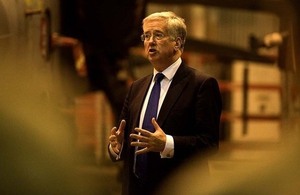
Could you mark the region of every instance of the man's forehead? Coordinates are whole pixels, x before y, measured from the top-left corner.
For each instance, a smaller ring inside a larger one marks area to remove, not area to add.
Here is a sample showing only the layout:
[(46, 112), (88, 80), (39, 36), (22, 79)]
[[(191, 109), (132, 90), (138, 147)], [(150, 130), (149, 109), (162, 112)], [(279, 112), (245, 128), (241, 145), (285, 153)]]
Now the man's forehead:
[(149, 31), (159, 31), (163, 32), (166, 28), (166, 22), (164, 20), (160, 19), (154, 19), (156, 20), (151, 20), (145, 21), (144, 26), (143, 24), (143, 28), (144, 32)]

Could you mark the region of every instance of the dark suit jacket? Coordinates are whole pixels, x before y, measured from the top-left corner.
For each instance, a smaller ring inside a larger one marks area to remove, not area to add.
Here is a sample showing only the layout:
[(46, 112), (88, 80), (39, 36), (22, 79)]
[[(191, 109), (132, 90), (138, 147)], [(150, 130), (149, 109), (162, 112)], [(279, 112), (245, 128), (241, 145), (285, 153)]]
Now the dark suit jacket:
[[(149, 172), (147, 185), (149, 189), (145, 188), (144, 195), (152, 189), (156, 189), (163, 180), (175, 169), (192, 156), (204, 154), (210, 150), (218, 148), (219, 140), (219, 129), (221, 109), (221, 97), (217, 81), (212, 77), (201, 73), (182, 63), (177, 71), (169, 88), (157, 119), (158, 123), (165, 133), (173, 136), (175, 148), (174, 157), (169, 159), (161, 159), (159, 153), (148, 153), (148, 168)], [(133, 194), (132, 189), (136, 186), (133, 171), (134, 147), (130, 146), (130, 141), (129, 134), (132, 133), (134, 128), (138, 126), (140, 113), (143, 103), (145, 97), (153, 75), (149, 75), (134, 82), (131, 87), (126, 97), (120, 119), (125, 119), (127, 123), (125, 131), (125, 139), (121, 156), (121, 160), (124, 160), (124, 169), (123, 194)]]

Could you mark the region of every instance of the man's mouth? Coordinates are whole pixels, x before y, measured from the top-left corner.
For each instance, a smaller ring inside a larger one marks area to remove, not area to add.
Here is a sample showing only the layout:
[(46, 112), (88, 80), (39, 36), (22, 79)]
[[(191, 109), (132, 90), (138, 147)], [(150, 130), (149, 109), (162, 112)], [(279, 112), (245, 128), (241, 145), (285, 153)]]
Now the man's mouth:
[(157, 52), (157, 50), (153, 48), (150, 48), (148, 52), (150, 53), (148, 54), (153, 54)]

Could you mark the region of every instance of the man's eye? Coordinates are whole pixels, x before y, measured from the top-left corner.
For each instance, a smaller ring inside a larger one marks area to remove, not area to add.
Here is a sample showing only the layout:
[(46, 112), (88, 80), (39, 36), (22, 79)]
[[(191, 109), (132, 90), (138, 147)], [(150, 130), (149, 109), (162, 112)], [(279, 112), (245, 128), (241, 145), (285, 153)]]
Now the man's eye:
[(150, 34), (146, 34), (144, 35), (145, 39), (150, 39), (151, 35)]
[(157, 33), (156, 35), (155, 33), (155, 37), (158, 39), (162, 39), (164, 36), (165, 35), (161, 33)]

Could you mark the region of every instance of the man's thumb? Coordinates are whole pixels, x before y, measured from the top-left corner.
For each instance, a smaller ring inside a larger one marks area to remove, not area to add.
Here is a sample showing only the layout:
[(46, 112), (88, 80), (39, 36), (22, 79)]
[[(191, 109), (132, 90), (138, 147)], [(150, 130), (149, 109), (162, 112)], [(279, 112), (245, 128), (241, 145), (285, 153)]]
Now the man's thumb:
[(160, 128), (160, 127), (156, 121), (155, 117), (154, 119), (153, 117), (151, 121), (153, 125), (155, 130), (161, 129)]

